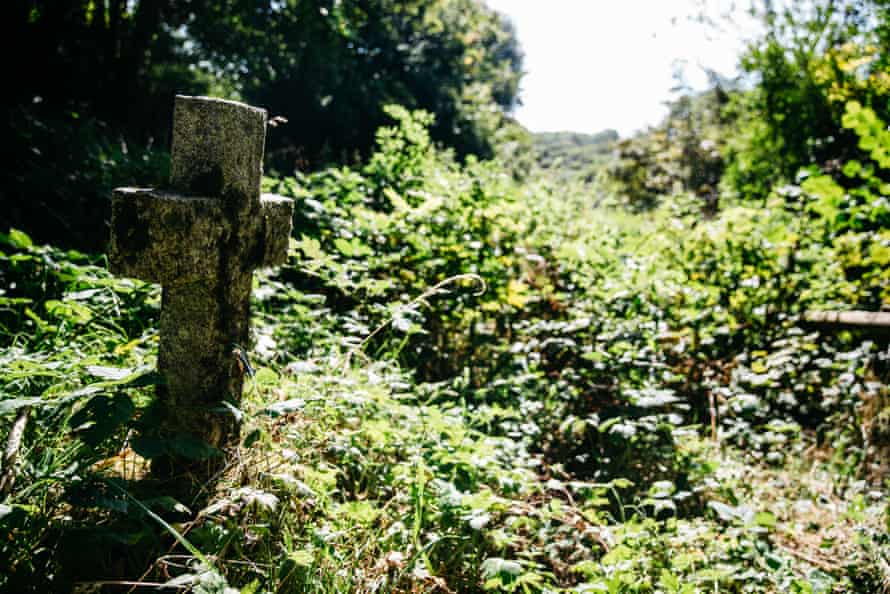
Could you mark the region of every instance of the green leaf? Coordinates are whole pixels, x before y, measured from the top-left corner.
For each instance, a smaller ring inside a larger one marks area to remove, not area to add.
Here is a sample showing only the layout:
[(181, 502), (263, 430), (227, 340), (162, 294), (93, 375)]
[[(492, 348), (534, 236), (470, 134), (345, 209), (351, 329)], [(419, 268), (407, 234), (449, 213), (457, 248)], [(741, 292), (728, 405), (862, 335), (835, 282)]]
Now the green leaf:
[(259, 386), (270, 386), (275, 385), (280, 381), (277, 373), (271, 369), (266, 367), (263, 367), (257, 370), (254, 380)]
[(32, 320), (37, 326), (41, 332), (45, 332), (50, 333), (56, 331), (56, 326), (49, 324), (38, 315), (30, 308), (26, 307), (24, 312), (25, 316)]
[(17, 229), (11, 229), (8, 235), (4, 238), (6, 243), (20, 249), (26, 249), (33, 246), (33, 240), (25, 233)]
[(784, 564), (784, 560), (779, 556), (774, 553), (769, 553), (764, 556), (767, 565), (773, 570), (777, 570), (781, 568)]
[(83, 395), (93, 391), (115, 387), (125, 388), (133, 388), (164, 384), (164, 379), (162, 375), (147, 366), (141, 366), (137, 368), (121, 368), (101, 366), (87, 366), (86, 370), (95, 377), (103, 378), (107, 381), (98, 382), (82, 388), (73, 394)]
[(110, 396), (104, 394), (93, 397), (78, 411), (71, 417), (70, 424), (85, 444), (94, 447), (110, 436), (122, 425), (131, 419), (136, 410), (131, 398), (122, 392)]
[(413, 321), (404, 315), (404, 312), (399, 312), (392, 318), (392, 327), (402, 333), (407, 334), (411, 334), (414, 329), (418, 327)]
[(15, 504), (11, 505), (5, 504), (0, 504), (0, 525), (13, 523), (17, 523), (23, 519), (26, 515), (38, 513), (37, 512), (36, 506)]
[(258, 441), (262, 434), (261, 430), (258, 428), (253, 430), (244, 438), (243, 443), (243, 448), (249, 448)]
[(839, 185), (828, 175), (818, 175), (807, 178), (801, 185), (803, 190), (817, 198), (810, 207), (815, 212), (827, 219), (833, 219), (836, 215), (845, 195), (844, 189)]
[(138, 370), (133, 374), (125, 379), (122, 383), (118, 384), (121, 387), (126, 387), (131, 388), (152, 386), (159, 385), (163, 385), (165, 382), (163, 375), (156, 371), (146, 371), (143, 369)]
[(273, 416), (283, 416), (303, 409), (306, 403), (304, 399), (300, 398), (296, 398), (285, 401), (276, 403), (269, 406), (265, 409), (265, 412)]
[(626, 560), (633, 558), (634, 554), (633, 550), (625, 545), (619, 543), (619, 545), (610, 550), (601, 560), (602, 565), (614, 565)]
[(482, 564), (481, 568), (483, 576), (487, 579), (498, 577), (515, 577), (521, 574), (522, 570), (522, 566), (519, 562), (495, 557), (492, 557), (485, 560)]
[(680, 583), (679, 578), (667, 569), (662, 569), (659, 581), (659, 585), (668, 592), (679, 592), (681, 584)]
[(738, 514), (736, 508), (733, 507), (718, 501), (709, 501), (708, 505), (717, 515), (720, 519), (726, 522), (731, 522), (738, 518)]
[(304, 567), (311, 567), (314, 561), (314, 556), (311, 551), (304, 549), (289, 552), (288, 558), (294, 562), (297, 566)]
[(86, 366), (86, 371), (95, 377), (110, 380), (122, 380), (130, 376), (134, 372), (134, 368), (120, 368), (94, 365)]
[(202, 554), (200, 550), (198, 549), (179, 532), (145, 505), (120, 486), (113, 479), (106, 482), (130, 499), (148, 515), (163, 527), (183, 546), (196, 558), (200, 560), (206, 567), (212, 567), (210, 560)]
[(167, 447), (165, 441), (154, 437), (140, 435), (132, 438), (130, 442), (131, 447), (136, 454), (146, 459), (153, 459), (168, 453)]
[(757, 525), (772, 529), (776, 526), (777, 520), (774, 514), (768, 512), (762, 511), (755, 514), (754, 521)]
[(842, 170), (845, 176), (850, 177), (854, 177), (858, 175), (862, 169), (862, 166), (860, 162), (856, 160), (851, 160), (845, 163)]
[(351, 243), (343, 238), (337, 238), (333, 241), (335, 246), (345, 257), (352, 257), (355, 253)]
[[(15, 298), (5, 297), (0, 296), (0, 305), (25, 305), (33, 303), (33, 299), (19, 297)], [(2, 257), (2, 253), (0, 253), (0, 257)]]
[(296, 246), (302, 251), (306, 258), (313, 260), (318, 260), (323, 259), (325, 255), (318, 240), (314, 238), (303, 236)]
[(240, 409), (229, 402), (223, 401), (220, 407), (218, 407), (211, 409), (215, 412), (226, 414), (231, 414), (235, 419), (236, 423), (241, 423), (244, 417), (244, 412)]
[(13, 413), (24, 407), (37, 405), (43, 402), (43, 399), (36, 397), (28, 397), (24, 398), (12, 398), (0, 400), (0, 417)]
[(46, 312), (51, 315), (66, 319), (76, 324), (85, 324), (93, 319), (93, 313), (90, 308), (80, 303), (74, 302), (66, 302), (55, 300), (49, 300), (44, 305)]
[(159, 509), (166, 512), (174, 512), (186, 514), (191, 514), (189, 508), (174, 498), (169, 496), (161, 496), (141, 501), (145, 506), (154, 509)]
[(635, 483), (629, 479), (621, 477), (621, 478), (614, 479), (608, 483), (608, 487), (609, 486), (616, 489), (628, 489), (634, 486)]
[(193, 460), (199, 460), (206, 459), (218, 456), (222, 454), (218, 449), (192, 435), (184, 434), (175, 437), (169, 440), (168, 445), (169, 450), (172, 454)]

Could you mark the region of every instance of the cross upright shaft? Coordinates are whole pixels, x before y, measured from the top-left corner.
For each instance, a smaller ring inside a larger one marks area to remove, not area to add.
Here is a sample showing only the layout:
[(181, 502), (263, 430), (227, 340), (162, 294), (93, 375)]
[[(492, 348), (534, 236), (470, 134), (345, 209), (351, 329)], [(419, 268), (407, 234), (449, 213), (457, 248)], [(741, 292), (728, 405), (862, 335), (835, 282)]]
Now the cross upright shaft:
[(146, 189), (122, 188), (115, 191), (112, 204), (112, 241), (109, 256), (113, 272), (159, 283), (163, 286), (158, 367), (166, 382), (157, 391), (171, 432), (186, 432), (220, 448), (237, 437), (237, 422), (219, 413), (221, 401), (239, 402), (244, 378), (232, 351), (233, 345), (249, 344), (249, 307), (253, 268), (284, 263), (291, 229), (293, 202), (288, 199), (260, 193), (267, 112), (239, 103), (210, 98), (178, 96), (175, 101), (171, 166), (172, 193)]

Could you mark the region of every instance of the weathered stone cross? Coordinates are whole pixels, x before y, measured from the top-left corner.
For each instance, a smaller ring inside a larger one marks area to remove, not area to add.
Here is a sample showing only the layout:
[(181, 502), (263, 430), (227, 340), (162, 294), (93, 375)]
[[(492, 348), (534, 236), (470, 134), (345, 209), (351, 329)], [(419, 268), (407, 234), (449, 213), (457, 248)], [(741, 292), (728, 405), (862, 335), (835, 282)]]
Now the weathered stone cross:
[(239, 402), (242, 391), (243, 373), (233, 352), (234, 345), (249, 344), (249, 308), (253, 268), (284, 263), (292, 225), (293, 201), (277, 196), (260, 194), (267, 111), (235, 102), (203, 97), (175, 97), (172, 143), (170, 192), (151, 189), (121, 188), (114, 191), (112, 206), (110, 267), (113, 272), (163, 285), (158, 366), (166, 384), (158, 387), (158, 397), (166, 413), (166, 433), (184, 432), (220, 448), (237, 439), (238, 425), (233, 416), (220, 413), (222, 401)]

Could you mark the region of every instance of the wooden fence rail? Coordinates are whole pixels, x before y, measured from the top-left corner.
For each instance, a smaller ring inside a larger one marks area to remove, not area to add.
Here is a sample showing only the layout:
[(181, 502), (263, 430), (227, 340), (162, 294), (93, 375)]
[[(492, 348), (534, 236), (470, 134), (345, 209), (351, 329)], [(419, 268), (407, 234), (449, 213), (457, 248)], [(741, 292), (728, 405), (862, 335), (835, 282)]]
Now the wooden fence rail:
[(832, 331), (845, 330), (856, 330), (865, 331), (871, 334), (884, 335), (890, 335), (890, 312), (854, 311), (808, 311), (803, 314), (801, 321), (803, 325), (822, 330)]

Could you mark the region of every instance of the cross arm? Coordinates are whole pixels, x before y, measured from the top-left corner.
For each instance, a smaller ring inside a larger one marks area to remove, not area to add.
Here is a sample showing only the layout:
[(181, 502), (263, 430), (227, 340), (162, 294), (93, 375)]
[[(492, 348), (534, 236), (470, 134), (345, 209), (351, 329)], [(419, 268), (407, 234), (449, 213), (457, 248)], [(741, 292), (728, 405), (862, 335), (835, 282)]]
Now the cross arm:
[(112, 198), (111, 241), (109, 252), (110, 270), (115, 273), (157, 283), (186, 282), (215, 276), (218, 270), (221, 244), (231, 231), (231, 225), (219, 200), (211, 198), (194, 198), (150, 189), (120, 188), (115, 190)]
[(275, 194), (263, 194), (260, 201), (263, 224), (262, 228), (263, 240), (263, 251), (260, 266), (265, 267), (280, 265), (286, 263), (287, 257), (288, 245), (292, 230), (292, 221), (294, 206), (293, 200)]

